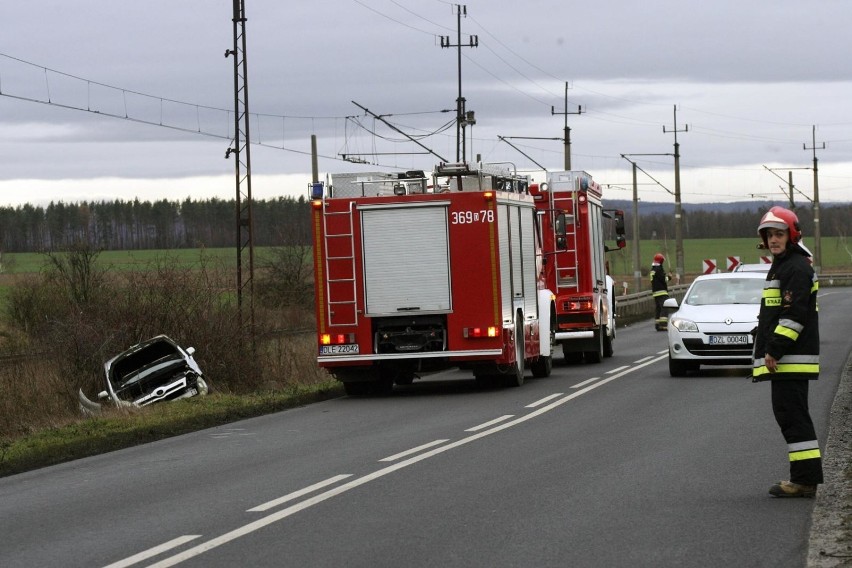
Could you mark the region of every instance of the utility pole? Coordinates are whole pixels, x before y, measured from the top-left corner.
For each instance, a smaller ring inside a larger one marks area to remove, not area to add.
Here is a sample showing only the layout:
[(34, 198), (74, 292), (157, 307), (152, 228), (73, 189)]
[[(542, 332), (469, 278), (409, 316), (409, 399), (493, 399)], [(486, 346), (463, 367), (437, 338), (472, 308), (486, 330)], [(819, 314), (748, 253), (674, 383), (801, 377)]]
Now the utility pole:
[(640, 242), (639, 235), (638, 189), (637, 176), (637, 166), (635, 162), (632, 162), (633, 202), (633, 206), (632, 210), (633, 222), (632, 227), (634, 248), (633, 261), (633, 265), (635, 285), (635, 292), (640, 292), (642, 283), (641, 270)]
[(796, 208), (795, 207), (793, 191), (793, 174), (791, 170), (788, 173), (788, 184), (789, 198), (790, 206), (791, 210)]
[(682, 228), (682, 213), (679, 160), (680, 156), (677, 135), (678, 132), (688, 132), (688, 125), (684, 125), (684, 130), (678, 130), (677, 123), (677, 105), (674, 105), (674, 129), (667, 131), (665, 126), (663, 126), (663, 133), (671, 132), (674, 133), (674, 162), (675, 184), (675, 228), (676, 250), (676, 272), (678, 276), (678, 282), (682, 281), (684, 274), (684, 258)]
[[(457, 44), (452, 44), (449, 36), (440, 36), (440, 42), (441, 48), (447, 48), (456, 47), (458, 55), (458, 86), (457, 109), (457, 144), (456, 161), (465, 161), (465, 150), (464, 127), (468, 123), (466, 119), (468, 115), (465, 109), (465, 100), (462, 94), (462, 47), (469, 47), (473, 48), (478, 46), (478, 36), (474, 35), (470, 36), (469, 43), (464, 46), (461, 42), (461, 21), (462, 15), (467, 16), (466, 5), (455, 4), (454, 6), (457, 14)], [(475, 122), (472, 110), (470, 114), (471, 124)]]
[(641, 274), (641, 262), (639, 240), (639, 223), (637, 170), (640, 170), (653, 180), (655, 183), (671, 194), (672, 192), (644, 170), (638, 166), (636, 162), (630, 159), (629, 156), (671, 156), (671, 154), (656, 153), (658, 154), (639, 153), (641, 154), (621, 154), (621, 157), (631, 163), (633, 174), (633, 226), (634, 254), (633, 265), (636, 288), (636, 293), (641, 290), (642, 277)]
[(816, 149), (825, 149), (825, 145), (824, 141), (820, 147), (817, 147), (815, 139), (815, 124), (812, 128), (812, 147), (808, 148), (805, 143), (803, 146), (805, 150), (813, 150), (813, 174), (814, 178), (813, 183), (814, 189), (813, 206), (814, 228), (814, 254), (813, 263), (815, 271), (819, 273), (821, 265), (821, 238), (819, 214), (818, 166), (818, 161), (816, 153)]
[(582, 107), (578, 105), (578, 110), (575, 112), (568, 112), (568, 83), (566, 80), (565, 87), (565, 101), (564, 105), (565, 111), (557, 113), (554, 106), (552, 106), (552, 115), (560, 114), (565, 116), (564, 133), (564, 168), (567, 172), (571, 170), (571, 154), (570, 129), (568, 126), (568, 114), (574, 114), (578, 115), (582, 114)]
[[(248, 88), (245, 21), (245, 0), (233, 0), (233, 49), (226, 50), (225, 57), (233, 56), (235, 124), (233, 146), (226, 150), (225, 159), (235, 154), (237, 259), (237, 301), (242, 332), (247, 326), (254, 346), (253, 273), (254, 269), (252, 215), (249, 101)], [(244, 307), (245, 299), (248, 304), (247, 315)]]

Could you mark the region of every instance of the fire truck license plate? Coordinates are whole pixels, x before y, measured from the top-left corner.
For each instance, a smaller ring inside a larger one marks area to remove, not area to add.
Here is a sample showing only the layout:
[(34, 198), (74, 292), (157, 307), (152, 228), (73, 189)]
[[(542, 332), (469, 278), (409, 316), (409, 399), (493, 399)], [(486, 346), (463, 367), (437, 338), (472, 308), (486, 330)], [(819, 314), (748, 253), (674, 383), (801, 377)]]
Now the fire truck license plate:
[(341, 345), (325, 345), (320, 347), (320, 355), (354, 354), (359, 354), (359, 344), (343, 344)]
[(708, 337), (709, 344), (739, 344), (746, 345), (750, 343), (750, 336), (746, 333), (741, 335), (727, 335), (723, 336), (719, 335), (712, 335)]

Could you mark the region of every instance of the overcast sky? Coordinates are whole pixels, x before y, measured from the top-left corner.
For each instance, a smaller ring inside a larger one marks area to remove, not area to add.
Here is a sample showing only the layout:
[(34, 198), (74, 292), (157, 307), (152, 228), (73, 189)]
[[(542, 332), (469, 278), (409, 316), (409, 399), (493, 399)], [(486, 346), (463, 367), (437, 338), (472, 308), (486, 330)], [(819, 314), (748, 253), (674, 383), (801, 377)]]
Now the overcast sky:
[[(565, 118), (571, 130), (572, 168), (586, 170), (607, 187), (605, 197), (630, 200), (631, 168), (621, 154), (670, 154), (632, 157), (638, 164), (641, 200), (673, 202), (675, 107), (681, 158), (681, 185), (683, 202), (785, 200), (787, 173), (792, 170), (798, 204), (813, 196), (813, 145), (817, 145), (820, 201), (852, 201), (852, 65), (849, 61), (852, 3), (847, 0), (650, 0), (546, 1), (470, 0), (462, 24), (462, 44), (476, 35), (479, 47), (462, 49), (462, 87), (467, 109), (475, 111), (476, 125), (467, 130), (466, 155), (488, 162), (507, 162), (542, 179), (541, 165), (552, 171), (562, 169)], [(223, 55), (234, 44), (231, 0), (29, 0), (5, 3), (0, 34), (0, 206), (113, 199), (174, 200), (235, 196), (234, 160), (224, 158), (233, 133), (234, 83), (232, 59)], [(458, 49), (441, 47), (440, 35), (457, 44), (456, 4), (438, 0), (245, 0), (253, 197), (260, 199), (306, 194), (311, 169), (310, 134), (318, 135), (319, 173), (431, 169), (439, 159), (366, 114), (353, 101), (386, 119), (442, 157), (454, 162), (457, 149), (454, 119), (458, 89)], [(356, 156), (371, 165), (344, 162), (340, 154)]]

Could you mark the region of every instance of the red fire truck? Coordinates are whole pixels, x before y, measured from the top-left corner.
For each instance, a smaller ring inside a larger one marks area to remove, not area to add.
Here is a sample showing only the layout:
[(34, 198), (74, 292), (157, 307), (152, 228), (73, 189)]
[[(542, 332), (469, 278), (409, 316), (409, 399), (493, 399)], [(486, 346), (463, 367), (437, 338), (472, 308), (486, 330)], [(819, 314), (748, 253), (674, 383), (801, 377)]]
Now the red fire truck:
[(594, 182), (588, 173), (580, 171), (549, 172), (547, 183), (531, 185), (530, 192), (534, 197), (538, 210), (543, 213), (541, 219), (544, 244), (545, 287), (554, 292), (556, 309), (555, 340), (562, 348), (565, 359), (573, 363), (583, 359), (587, 362), (596, 363), (613, 354), (613, 341), (616, 334), (614, 281), (608, 274), (605, 252), (612, 250), (604, 244), (606, 231), (613, 225), (617, 248), (623, 248), (626, 243), (623, 211), (617, 210), (605, 210), (602, 206), (602, 191), (600, 185)]
[(528, 193), (529, 178), (496, 166), (471, 167), (464, 163), (439, 163), (430, 178), (418, 171), (395, 174), (354, 174), (333, 176), (329, 188), (312, 184), (312, 213), (316, 302), (318, 363), (342, 382), (348, 394), (387, 393), (396, 384), (410, 384), (420, 372), (455, 367), (470, 370), (479, 382), (521, 386), (528, 366), (535, 377), (549, 376), (552, 365), (553, 319), (556, 313), (552, 293), (543, 287), (542, 236), (533, 197)]

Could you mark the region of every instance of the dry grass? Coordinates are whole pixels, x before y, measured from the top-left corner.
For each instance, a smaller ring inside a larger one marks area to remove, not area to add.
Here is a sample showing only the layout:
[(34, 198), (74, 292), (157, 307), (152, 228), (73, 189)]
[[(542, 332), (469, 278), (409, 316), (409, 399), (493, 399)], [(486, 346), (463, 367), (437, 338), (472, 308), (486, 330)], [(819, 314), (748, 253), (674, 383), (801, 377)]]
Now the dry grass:
[[(96, 255), (87, 250), (51, 256), (46, 271), (17, 278), (4, 300), (5, 312), (0, 323), (0, 465), (38, 436), (82, 437), (81, 447), (92, 444), (105, 424), (124, 423), (131, 429), (140, 424), (163, 435), (235, 416), (253, 415), (271, 408), (282, 408), (304, 396), (326, 396), (336, 388), (326, 372), (316, 366), (312, 307), (295, 294), (292, 279), (278, 287), (276, 278), (259, 281), (265, 302), (254, 306), (254, 329), (248, 326), (248, 309), (239, 310), (234, 299), (232, 269), (210, 261), (189, 269), (163, 257), (150, 265), (147, 270), (115, 273), (97, 268)], [(131, 413), (114, 410), (94, 420), (81, 414), (76, 394), (80, 388), (91, 397), (104, 388), (103, 362), (139, 341), (164, 333), (187, 347), (192, 345), (213, 394), (200, 403), (154, 405), (185, 409), (177, 418), (169, 410), (151, 407)], [(310, 273), (295, 265), (299, 277), (309, 287)], [(161, 428), (152, 427), (150, 421), (170, 424)], [(55, 441), (34, 446), (53, 447)], [(22, 359), (8, 359), (21, 354), (28, 356)], [(281, 270), (267, 272), (280, 277)]]

